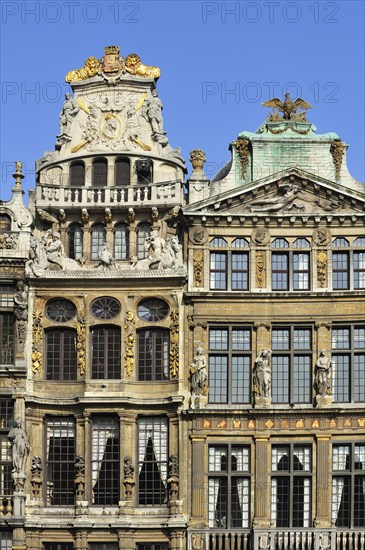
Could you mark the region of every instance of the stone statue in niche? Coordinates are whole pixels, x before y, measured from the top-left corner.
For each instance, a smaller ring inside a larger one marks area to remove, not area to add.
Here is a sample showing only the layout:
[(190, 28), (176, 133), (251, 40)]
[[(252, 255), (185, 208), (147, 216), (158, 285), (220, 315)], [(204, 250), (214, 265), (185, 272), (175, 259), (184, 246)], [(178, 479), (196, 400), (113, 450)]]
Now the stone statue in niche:
[(14, 302), (15, 306), (14, 311), (16, 322), (17, 344), (19, 351), (22, 352), (23, 351), (26, 335), (26, 328), (28, 316), (28, 288), (23, 280), (19, 280), (16, 285), (14, 296)]
[(254, 368), (253, 382), (256, 393), (258, 397), (267, 398), (271, 398), (271, 350), (264, 348), (261, 351), (255, 361)]
[(208, 374), (207, 363), (203, 348), (198, 346), (196, 353), (190, 366), (191, 392), (193, 396), (200, 395), (207, 395), (208, 391)]
[(150, 122), (152, 130), (152, 140), (159, 142), (164, 148), (168, 143), (168, 139), (163, 129), (163, 121), (162, 112), (163, 106), (156, 89), (153, 89), (149, 98), (145, 103), (141, 114)]
[(317, 394), (321, 396), (331, 395), (331, 362), (329, 358), (326, 354), (326, 349), (322, 349), (316, 363), (316, 380)]
[(61, 111), (60, 116), (60, 134), (57, 136), (58, 140), (56, 146), (71, 140), (71, 137), (69, 136), (69, 132), (73, 118), (75, 117), (79, 110), (79, 107), (75, 104), (74, 100), (69, 93), (65, 93), (65, 102)]
[(20, 419), (15, 420), (15, 426), (11, 429), (8, 435), (8, 439), (10, 440), (12, 447), (12, 453), (13, 473), (24, 473), (25, 461), (30, 448), (27, 435), (25, 431), (22, 427)]

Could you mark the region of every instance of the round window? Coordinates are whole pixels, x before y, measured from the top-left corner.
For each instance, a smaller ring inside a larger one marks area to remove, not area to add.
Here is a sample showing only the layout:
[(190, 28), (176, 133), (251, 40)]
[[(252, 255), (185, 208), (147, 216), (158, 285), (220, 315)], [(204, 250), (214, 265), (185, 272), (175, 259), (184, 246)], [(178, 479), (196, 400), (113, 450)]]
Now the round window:
[(96, 317), (100, 319), (111, 319), (117, 316), (120, 312), (121, 307), (119, 301), (114, 298), (110, 297), (102, 297), (96, 299), (92, 302), (91, 307), (92, 314)]
[(168, 314), (169, 310), (169, 306), (163, 300), (157, 299), (146, 299), (139, 304), (137, 309), (138, 317), (144, 321), (149, 321), (153, 322), (160, 321), (166, 318)]
[(71, 301), (63, 299), (57, 299), (49, 302), (46, 307), (46, 314), (49, 319), (53, 321), (60, 322), (66, 322), (72, 320), (76, 315), (76, 307)]

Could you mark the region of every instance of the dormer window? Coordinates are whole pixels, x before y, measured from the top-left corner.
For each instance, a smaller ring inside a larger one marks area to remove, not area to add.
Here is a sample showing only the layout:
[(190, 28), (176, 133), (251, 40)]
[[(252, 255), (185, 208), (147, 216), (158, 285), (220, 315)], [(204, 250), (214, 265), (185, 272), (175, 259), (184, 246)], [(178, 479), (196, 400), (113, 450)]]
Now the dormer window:
[(128, 158), (118, 157), (115, 162), (115, 186), (126, 186), (130, 184), (130, 162)]
[(74, 162), (70, 165), (69, 178), (69, 185), (72, 187), (77, 187), (84, 186), (85, 184), (85, 166), (84, 162), (80, 161), (76, 161), (78, 162)]
[(103, 187), (107, 186), (107, 179), (108, 167), (107, 160), (103, 158), (99, 159), (95, 159), (92, 165), (92, 187)]

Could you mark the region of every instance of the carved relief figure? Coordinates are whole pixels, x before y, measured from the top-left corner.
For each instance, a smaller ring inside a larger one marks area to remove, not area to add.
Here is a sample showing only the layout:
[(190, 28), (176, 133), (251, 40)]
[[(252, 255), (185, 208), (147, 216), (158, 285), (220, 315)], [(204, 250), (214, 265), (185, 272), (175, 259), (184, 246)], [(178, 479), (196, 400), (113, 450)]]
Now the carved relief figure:
[(178, 241), (178, 237), (176, 236), (169, 237), (165, 242), (161, 237), (153, 238), (152, 231), (150, 236), (146, 238), (145, 246), (148, 253), (148, 258), (140, 260), (132, 264), (132, 269), (140, 270), (161, 269), (166, 269), (177, 268), (177, 258), (180, 251), (180, 245)]
[(271, 397), (271, 352), (269, 349), (263, 348), (259, 354), (255, 361), (254, 368), (253, 383), (259, 397)]
[(194, 395), (207, 395), (208, 391), (208, 374), (207, 363), (203, 348), (199, 346), (196, 351), (196, 354), (190, 366), (191, 392)]
[(254, 201), (250, 204), (249, 209), (251, 212), (260, 211), (278, 211), (282, 209), (291, 210), (289, 209), (296, 208), (301, 211), (305, 211), (305, 206), (301, 204), (294, 202), (296, 196), (300, 190), (299, 186), (291, 184), (286, 184), (279, 187), (277, 196), (269, 198), (264, 198)]
[(329, 358), (326, 354), (326, 349), (322, 349), (316, 363), (316, 383), (318, 395), (324, 396), (331, 394), (331, 362)]
[(125, 456), (124, 461), (124, 474), (125, 478), (133, 478), (134, 476), (134, 467), (132, 462), (132, 458), (129, 456)]
[(13, 472), (19, 473), (22, 472), (24, 473), (24, 467), (26, 458), (30, 448), (27, 435), (23, 428), (22, 429), (21, 420), (17, 419), (14, 427), (10, 431), (8, 435), (8, 439), (10, 440), (12, 447), (12, 452)]

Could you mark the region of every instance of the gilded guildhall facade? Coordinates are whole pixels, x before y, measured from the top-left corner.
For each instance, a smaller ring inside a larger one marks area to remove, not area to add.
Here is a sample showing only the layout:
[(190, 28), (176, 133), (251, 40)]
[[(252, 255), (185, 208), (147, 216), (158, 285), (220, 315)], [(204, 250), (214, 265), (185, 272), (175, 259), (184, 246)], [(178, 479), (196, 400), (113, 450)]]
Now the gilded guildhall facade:
[(156, 85), (160, 70), (144, 64), (135, 53), (122, 58), (118, 47), (107, 47), (101, 60), (90, 56), (83, 67), (65, 75), (73, 91), (65, 97), (55, 149), (37, 161), (37, 184), (24, 207), (21, 164), (17, 162), (11, 199), (0, 203), (1, 360), (0, 365), (0, 541), (3, 550), (287, 550), (363, 550), (365, 546), (365, 327), (363, 290), (365, 286), (364, 186), (352, 178), (346, 167), (346, 144), (334, 133), (318, 135), (304, 113), (310, 106), (301, 99), (270, 100), (266, 105), (275, 109), (255, 133), (242, 132), (230, 143), (231, 161), (210, 181), (204, 173), (205, 154), (198, 148), (191, 152), (192, 174), (185, 182), (186, 167), (179, 150), (169, 144)]

